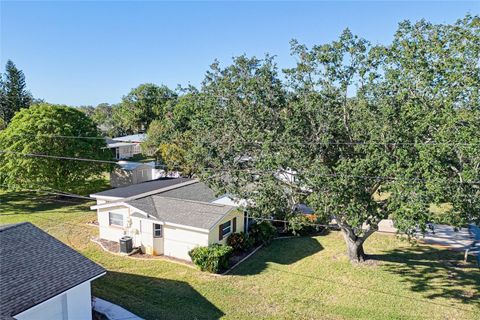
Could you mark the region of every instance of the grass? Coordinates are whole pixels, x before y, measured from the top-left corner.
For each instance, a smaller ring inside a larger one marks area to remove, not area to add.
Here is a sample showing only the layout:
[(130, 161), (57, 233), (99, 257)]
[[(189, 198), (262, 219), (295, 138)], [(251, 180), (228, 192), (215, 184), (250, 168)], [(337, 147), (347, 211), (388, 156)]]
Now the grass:
[(341, 234), (334, 232), (324, 236), (276, 240), (239, 266), (231, 275), (222, 277), (203, 273), (186, 266), (162, 260), (151, 261), (120, 257), (105, 252), (88, 239), (98, 231), (84, 223), (95, 219), (95, 213), (89, 210), (90, 203), (57, 202), (55, 198), (29, 193), (9, 193), (0, 191), (0, 224), (30, 221), (105, 267), (110, 272), (93, 283), (93, 294), (114, 302), (147, 319), (316, 319), (478, 319), (480, 312), (480, 271), (472, 264), (462, 264), (462, 253), (448, 251), (424, 245), (413, 246), (390, 235), (374, 234), (366, 243), (365, 251), (373, 255), (369, 264), (353, 266), (347, 261)]

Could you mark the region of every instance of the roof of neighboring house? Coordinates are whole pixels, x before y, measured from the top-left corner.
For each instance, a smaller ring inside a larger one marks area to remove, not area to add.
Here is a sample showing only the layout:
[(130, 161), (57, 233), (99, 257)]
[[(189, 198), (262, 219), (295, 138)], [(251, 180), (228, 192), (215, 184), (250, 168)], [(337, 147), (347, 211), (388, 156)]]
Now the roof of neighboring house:
[(126, 203), (164, 222), (182, 225), (209, 230), (211, 228), (230, 211), (235, 208), (231, 206), (207, 203), (203, 202), (180, 199), (170, 198), (159, 195), (154, 195), (130, 201)]
[(124, 187), (116, 188), (92, 194), (92, 197), (103, 197), (101, 196), (109, 197), (124, 198), (136, 196), (141, 194), (158, 190), (169, 187), (182, 183), (190, 181), (193, 181), (193, 179), (185, 178), (161, 178), (159, 179), (145, 182)]
[(80, 284), (105, 273), (105, 269), (30, 223), (20, 223), (0, 226), (0, 285), (0, 314), (6, 318), (13, 316)]
[(136, 145), (136, 143), (130, 142), (113, 142), (111, 143), (107, 143), (107, 148), (116, 148), (126, 146), (131, 146)]
[(309, 207), (305, 204), (296, 204), (294, 210), (296, 211), (303, 214), (313, 214), (316, 212), (311, 208)]
[(126, 142), (141, 142), (145, 141), (146, 137), (146, 134), (133, 134), (135, 135), (130, 135), (118, 137), (112, 138), (112, 140)]

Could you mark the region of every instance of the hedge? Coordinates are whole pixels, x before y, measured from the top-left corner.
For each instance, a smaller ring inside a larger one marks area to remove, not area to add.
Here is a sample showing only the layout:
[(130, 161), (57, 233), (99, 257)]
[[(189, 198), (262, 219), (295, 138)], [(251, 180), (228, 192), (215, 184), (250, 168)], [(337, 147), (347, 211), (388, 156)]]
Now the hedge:
[(232, 252), (233, 252), (233, 248), (229, 246), (218, 244), (213, 244), (207, 247), (198, 247), (193, 249), (189, 251), (189, 255), (191, 258), (194, 264), (198, 266), (202, 271), (207, 271), (213, 273), (217, 273), (228, 268), (229, 259)]

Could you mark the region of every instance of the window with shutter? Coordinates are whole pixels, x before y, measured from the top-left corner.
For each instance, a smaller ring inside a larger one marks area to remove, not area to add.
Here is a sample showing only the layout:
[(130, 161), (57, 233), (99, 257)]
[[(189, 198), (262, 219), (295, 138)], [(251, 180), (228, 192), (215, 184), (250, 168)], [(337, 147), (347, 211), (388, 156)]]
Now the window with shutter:
[(232, 232), (232, 220), (230, 220), (224, 223), (219, 226), (219, 240), (221, 240), (226, 236)]
[(233, 219), (233, 223), (232, 232), (235, 233), (237, 228), (237, 219), (235, 216)]

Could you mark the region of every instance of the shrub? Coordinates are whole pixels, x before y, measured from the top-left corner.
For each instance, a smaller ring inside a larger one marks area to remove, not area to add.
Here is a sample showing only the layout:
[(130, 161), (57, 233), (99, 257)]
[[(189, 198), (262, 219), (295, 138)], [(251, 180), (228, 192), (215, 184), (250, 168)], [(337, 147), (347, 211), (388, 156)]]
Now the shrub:
[(253, 225), (250, 230), (250, 234), (249, 234), (255, 241), (255, 243), (259, 244), (263, 244), (265, 245), (270, 243), (273, 239), (275, 235), (276, 231), (275, 227), (269, 222), (267, 221), (263, 221), (261, 222)]
[(314, 233), (318, 231), (318, 227), (314, 225), (315, 221), (314, 221), (309, 217), (305, 215), (300, 213), (301, 214), (296, 214), (289, 218), (288, 220), (289, 224), (288, 229), (296, 236), (301, 235), (303, 236)]
[(234, 233), (230, 235), (227, 239), (227, 245), (232, 247), (234, 251), (239, 252), (244, 251), (247, 247), (247, 238), (243, 232), (239, 232), (241, 233)]
[(218, 273), (228, 267), (229, 258), (233, 250), (233, 248), (229, 246), (217, 244), (213, 244), (207, 247), (198, 247), (193, 249), (189, 251), (189, 255), (191, 258), (194, 264), (198, 266), (202, 271), (207, 271), (213, 273)]

